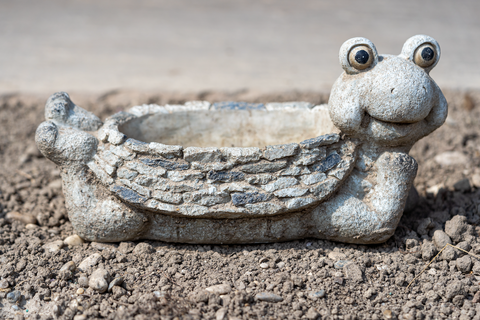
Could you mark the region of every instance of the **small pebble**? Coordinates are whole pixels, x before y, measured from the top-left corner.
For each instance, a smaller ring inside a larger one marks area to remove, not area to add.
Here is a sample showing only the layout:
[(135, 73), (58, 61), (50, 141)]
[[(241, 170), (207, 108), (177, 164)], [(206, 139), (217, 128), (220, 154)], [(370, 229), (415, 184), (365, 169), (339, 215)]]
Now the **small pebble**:
[(342, 285), (344, 280), (343, 278), (339, 277), (334, 277), (334, 282), (340, 285)]
[(132, 252), (135, 254), (141, 255), (144, 254), (150, 254), (156, 251), (155, 250), (150, 244), (143, 242), (141, 242), (136, 245)]
[(95, 266), (102, 260), (102, 256), (98, 253), (93, 253), (95, 254), (91, 255), (85, 259), (79, 264), (78, 268), (80, 271), (84, 271), (84, 272), (89, 270)]
[(119, 299), (121, 297), (127, 294), (127, 291), (123, 288), (118, 286), (114, 286), (112, 289), (112, 293), (115, 299)]
[(82, 276), (78, 279), (78, 283), (80, 286), (85, 288), (88, 287), (88, 278), (86, 276)]
[(21, 292), (17, 290), (11, 292), (9, 292), (6, 297), (9, 302), (12, 303), (16, 303), (20, 300), (21, 294)]
[(470, 191), (471, 189), (471, 187), (470, 182), (468, 178), (465, 178), (455, 183), (453, 186), (456, 191), (459, 191), (465, 193)]
[(477, 291), (474, 296), (472, 300), (472, 303), (479, 303), (480, 301), (480, 291)]
[(10, 285), (9, 284), (8, 280), (4, 279), (3, 279), (1, 280), (0, 281), (0, 289), (5, 289), (9, 288)]
[(369, 299), (376, 294), (376, 290), (372, 288), (368, 288), (370, 289), (367, 289), (363, 295), (363, 296), (365, 299)]
[(221, 285), (216, 285), (208, 287), (205, 290), (212, 293), (220, 295), (227, 294), (231, 292), (232, 290), (231, 286), (227, 284), (219, 284)]
[(53, 235), (57, 235), (61, 232), (57, 229), (59, 228), (54, 227), (49, 229), (48, 228), (48, 232)]
[(352, 282), (357, 283), (363, 282), (364, 281), (363, 277), (364, 275), (362, 270), (359, 265), (353, 262), (348, 262), (343, 268), (343, 273), (345, 274), (345, 278)]
[(111, 292), (113, 287), (116, 286), (121, 286), (121, 284), (122, 284), (124, 280), (123, 277), (119, 276), (121, 277), (116, 277), (115, 279), (111, 281), (108, 287), (108, 292)]
[(218, 320), (224, 320), (226, 316), (227, 312), (228, 309), (226, 308), (221, 308), (219, 309), (218, 309), (215, 315), (216, 316), (215, 319)]
[(61, 267), (60, 271), (70, 270), (71, 271), (75, 271), (76, 267), (75, 263), (72, 261), (70, 261), (66, 263)]
[(320, 290), (315, 292), (312, 292), (308, 294), (308, 298), (315, 301), (316, 300), (320, 298), (326, 297), (325, 296), (325, 290), (323, 289)]
[(437, 249), (438, 250), (444, 249), (443, 248), (444, 246), (448, 244), (452, 244), (452, 242), (450, 238), (444, 231), (440, 230), (436, 230), (434, 233), (433, 237), (433, 241)]
[(269, 267), (268, 263), (261, 263), (260, 266), (260, 268), (265, 269), (267, 269)]
[(387, 309), (383, 311), (384, 318), (387, 319), (391, 319), (393, 318), (392, 311), (388, 309)]
[(12, 308), (13, 310), (18, 311), (21, 309), (16, 305), (13, 305)]
[(83, 244), (84, 242), (84, 240), (77, 235), (73, 235), (64, 239), (64, 244), (68, 246), (79, 246)]
[(91, 247), (96, 249), (99, 250), (104, 250), (109, 249), (113, 251), (116, 251), (118, 247), (118, 245), (117, 244), (107, 243), (91, 242), (90, 245)]
[(437, 251), (436, 246), (431, 241), (427, 241), (423, 243), (421, 251), (422, 255), (422, 259), (429, 261), (430, 260), (436, 255)]
[(56, 241), (50, 242), (43, 245), (44, 250), (46, 251), (53, 252), (51, 253), (57, 252), (64, 247), (64, 243), (62, 240), (58, 240)]
[(279, 302), (283, 301), (283, 298), (275, 294), (266, 292), (263, 292), (256, 294), (255, 298), (260, 301), (273, 302)]
[(442, 252), (440, 256), (440, 259), (444, 260), (449, 261), (455, 260), (457, 257), (457, 253), (455, 248), (448, 246)]
[(159, 299), (160, 298), (165, 297), (165, 292), (158, 291), (154, 291), (153, 293), (155, 296), (155, 297)]
[(469, 158), (461, 152), (457, 151), (449, 151), (436, 155), (433, 160), (442, 166), (460, 166), (469, 163)]
[(328, 258), (332, 260), (344, 260), (346, 259), (346, 255), (344, 253), (332, 251), (328, 253)]
[(442, 182), (442, 184), (438, 184), (430, 187), (426, 189), (426, 193), (429, 194), (433, 195), (435, 197), (441, 192), (439, 191), (445, 190), (445, 186)]
[(350, 297), (346, 297), (344, 301), (345, 301), (346, 304), (352, 304), (356, 301), (354, 299)]
[(467, 255), (457, 259), (456, 262), (456, 266), (459, 271), (463, 273), (467, 273), (470, 272), (471, 269), (473, 264), (472, 259)]
[(73, 319), (74, 320), (86, 320), (87, 318), (87, 316), (82, 314), (80, 315), (75, 315)]
[(345, 265), (351, 262), (350, 260), (339, 260), (334, 264), (334, 268), (339, 269), (343, 268)]
[(471, 177), (473, 185), (477, 188), (480, 188), (480, 174), (476, 173), (471, 176)]
[(306, 318), (310, 320), (314, 320), (319, 319), (320, 315), (315, 308), (312, 307), (307, 311)]
[(17, 212), (13, 211), (6, 214), (5, 218), (9, 220), (14, 220), (19, 221), (25, 224), (35, 224), (37, 223), (37, 219), (33, 216), (29, 214), (24, 214)]
[(279, 262), (276, 264), (277, 268), (281, 269), (281, 268), (285, 267), (285, 262), (281, 261), (282, 262)]
[(468, 225), (466, 217), (461, 215), (455, 215), (454, 217), (445, 223), (445, 232), (450, 238), (453, 242), (457, 243), (463, 240), (463, 238), (468, 234), (473, 234), (472, 226)]
[(25, 225), (25, 228), (28, 229), (37, 229), (39, 226), (35, 224), (31, 223), (29, 223)]
[(104, 269), (98, 269), (94, 271), (90, 277), (88, 284), (90, 288), (100, 293), (104, 293), (108, 288), (108, 284), (109, 272)]
[(80, 289), (77, 289), (76, 293), (79, 295), (85, 294), (83, 293), (85, 292), (83, 288), (79, 288)]
[(61, 307), (59, 305), (55, 304), (52, 309), (52, 314), (53, 312), (54, 317), (58, 317), (59, 316), (61, 311)]

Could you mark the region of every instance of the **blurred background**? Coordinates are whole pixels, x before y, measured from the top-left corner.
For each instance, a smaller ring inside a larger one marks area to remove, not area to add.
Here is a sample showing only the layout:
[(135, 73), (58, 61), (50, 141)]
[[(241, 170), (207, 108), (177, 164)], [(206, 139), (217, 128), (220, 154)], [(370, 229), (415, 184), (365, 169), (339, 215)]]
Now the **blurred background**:
[(49, 94), (60, 90), (87, 93), (98, 93), (115, 89), (130, 89), (148, 91), (185, 91), (254, 89), (261, 91), (298, 90), (317, 90), (328, 91), (342, 70), (338, 63), (337, 53), (342, 43), (351, 37), (362, 36), (372, 40), (380, 53), (399, 54), (405, 40), (416, 34), (426, 34), (435, 38), (442, 46), (442, 59), (431, 75), (442, 88), (480, 89), (480, 68), (477, 60), (480, 50), (480, 0), (449, 1), (445, 0), (405, 1), (356, 1), (352, 0), (330, 1), (305, 0), (289, 1), (252, 0), (236, 1), (206, 0), (199, 1), (105, 0), (77, 0), (73, 1), (53, 0), (0, 0), (0, 94), (19, 92)]

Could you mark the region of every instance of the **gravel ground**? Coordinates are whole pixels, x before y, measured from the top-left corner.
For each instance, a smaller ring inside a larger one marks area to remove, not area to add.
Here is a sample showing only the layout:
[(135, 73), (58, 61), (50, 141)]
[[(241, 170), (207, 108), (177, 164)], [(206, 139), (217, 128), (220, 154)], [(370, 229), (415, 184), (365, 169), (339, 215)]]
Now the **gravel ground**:
[[(480, 91), (446, 91), (445, 95), (450, 104), (450, 114), (445, 125), (415, 146), (411, 153), (419, 162), (419, 172), (415, 184), (420, 197), (418, 205), (405, 213), (394, 236), (382, 245), (352, 245), (312, 239), (272, 244), (219, 246), (215, 245), (187, 245), (158, 242), (86, 243), (76, 236), (66, 214), (58, 169), (38, 152), (34, 143), (34, 130), (42, 120), (45, 97), (14, 95), (0, 96), (0, 318), (33, 319), (255, 319), (480, 319), (480, 261), (472, 255), (480, 255), (480, 159)], [(177, 103), (197, 99), (212, 101), (231, 100), (262, 102), (302, 100), (314, 103), (326, 103), (328, 95), (316, 92), (294, 92), (263, 94), (247, 91), (230, 93), (218, 92), (149, 95), (131, 91), (114, 91), (98, 96), (71, 96), (75, 102), (103, 117), (138, 103)], [(448, 247), (442, 253), (411, 286), (406, 287), (446, 243), (451, 243), (472, 254)]]

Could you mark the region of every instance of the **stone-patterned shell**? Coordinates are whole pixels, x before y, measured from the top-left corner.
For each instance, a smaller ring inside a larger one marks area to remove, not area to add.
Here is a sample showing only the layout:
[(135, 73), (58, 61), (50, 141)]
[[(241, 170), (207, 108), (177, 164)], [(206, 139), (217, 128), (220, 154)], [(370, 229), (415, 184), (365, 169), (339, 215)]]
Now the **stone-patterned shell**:
[[(297, 211), (317, 205), (326, 200), (340, 187), (353, 168), (356, 160), (356, 144), (349, 140), (340, 140), (339, 134), (329, 134), (301, 142), (283, 145), (268, 146), (262, 150), (258, 148), (185, 148), (152, 142), (148, 143), (125, 138), (123, 142), (116, 141), (112, 143), (107, 136), (102, 140), (92, 161), (88, 165), (98, 180), (114, 195), (126, 203), (138, 208), (169, 215), (210, 218), (220, 218), (259, 217)], [(110, 121), (110, 128), (115, 128), (121, 121), (122, 117), (118, 116)], [(124, 114), (122, 119), (127, 119), (131, 116)]]

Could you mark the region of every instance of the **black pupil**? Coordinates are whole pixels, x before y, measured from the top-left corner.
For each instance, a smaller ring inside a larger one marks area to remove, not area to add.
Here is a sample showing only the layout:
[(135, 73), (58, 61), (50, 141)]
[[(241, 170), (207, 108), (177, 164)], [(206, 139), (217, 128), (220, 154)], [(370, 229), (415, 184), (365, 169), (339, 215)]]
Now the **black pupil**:
[(355, 61), (360, 64), (364, 64), (368, 62), (369, 58), (369, 55), (367, 51), (363, 50), (360, 50), (356, 52), (355, 57)]
[(422, 50), (421, 55), (422, 59), (426, 60), (424, 61), (429, 61), (433, 59), (434, 57), (434, 50), (433, 52), (432, 48), (427, 47)]

